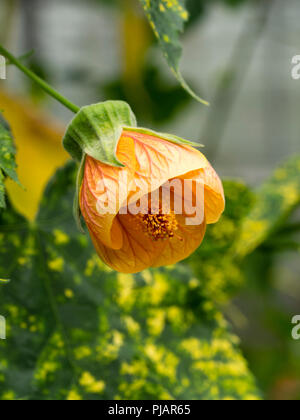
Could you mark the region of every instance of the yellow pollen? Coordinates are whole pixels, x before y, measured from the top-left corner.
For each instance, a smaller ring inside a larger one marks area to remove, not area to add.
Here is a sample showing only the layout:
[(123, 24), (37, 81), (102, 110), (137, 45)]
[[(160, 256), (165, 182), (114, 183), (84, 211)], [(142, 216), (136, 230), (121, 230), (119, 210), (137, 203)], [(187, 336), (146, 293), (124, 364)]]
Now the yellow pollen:
[(139, 214), (138, 217), (142, 225), (144, 232), (155, 241), (164, 240), (170, 239), (176, 236), (175, 232), (178, 230), (178, 223), (176, 219), (175, 215), (172, 211), (170, 214), (163, 214), (162, 209), (156, 214)]

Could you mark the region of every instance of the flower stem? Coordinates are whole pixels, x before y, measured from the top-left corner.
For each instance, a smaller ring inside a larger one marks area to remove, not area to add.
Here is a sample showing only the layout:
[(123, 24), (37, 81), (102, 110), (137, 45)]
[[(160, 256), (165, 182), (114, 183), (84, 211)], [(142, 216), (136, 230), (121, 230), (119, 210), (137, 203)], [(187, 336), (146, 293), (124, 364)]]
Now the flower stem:
[(32, 80), (38, 84), (42, 89), (59, 102), (71, 111), (76, 113), (81, 109), (64, 97), (43, 80), (25, 66), (15, 57), (2, 46), (0, 44), (0, 54), (6, 58)]

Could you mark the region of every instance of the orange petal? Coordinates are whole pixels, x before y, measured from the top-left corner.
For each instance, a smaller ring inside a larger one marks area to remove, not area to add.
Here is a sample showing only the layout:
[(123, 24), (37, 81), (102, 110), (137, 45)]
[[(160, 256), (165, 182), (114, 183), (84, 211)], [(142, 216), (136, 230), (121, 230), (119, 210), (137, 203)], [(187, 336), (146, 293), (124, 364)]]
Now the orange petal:
[(129, 215), (118, 215), (117, 219), (122, 227), (123, 237), (123, 243), (122, 248), (117, 250), (106, 247), (101, 241), (100, 238), (90, 231), (91, 236), (98, 254), (110, 267), (117, 271), (125, 273), (136, 273), (152, 266), (155, 258), (158, 254), (163, 246), (163, 243), (155, 242), (142, 231), (141, 227), (137, 221), (135, 216)]
[[(204, 200), (205, 216), (207, 224), (212, 224), (217, 222), (220, 218), (225, 208), (225, 198), (223, 186), (221, 181), (214, 169), (209, 165), (208, 167), (187, 173), (179, 178), (183, 180), (186, 179), (191, 179), (200, 184), (204, 186)], [(194, 196), (196, 188), (194, 184), (193, 188)]]
[(185, 222), (186, 219), (185, 216), (181, 216), (177, 215), (177, 220), (179, 224), (179, 228), (176, 233), (176, 237), (164, 242), (164, 245), (158, 256), (155, 260), (152, 266), (154, 267), (158, 267), (166, 265), (172, 265), (185, 259), (189, 257), (201, 244), (204, 238), (206, 230), (206, 225), (205, 220), (201, 225), (197, 226), (187, 226)]
[(114, 249), (121, 249), (123, 241), (123, 235), (119, 222), (115, 219), (123, 203), (118, 200), (120, 190), (122, 193), (122, 199), (126, 202), (128, 193), (127, 189), (132, 184), (136, 167), (136, 163), (134, 151), (134, 145), (133, 141), (129, 141), (118, 146), (118, 157), (126, 166), (123, 168), (118, 168), (107, 165), (97, 161), (91, 157), (87, 155), (85, 166), (83, 181), (80, 194), (80, 206), (82, 214), (90, 230), (96, 238), (100, 238), (105, 245)]
[(130, 141), (130, 139), (134, 141), (137, 166), (135, 177), (135, 189), (138, 194), (131, 194), (130, 202), (136, 201), (143, 196), (157, 189), (170, 179), (183, 175), (189, 172), (210, 166), (204, 155), (197, 150), (189, 146), (178, 145), (157, 137), (152, 136), (135, 132), (124, 131), (120, 140), (119, 144)]
[(123, 247), (117, 250), (106, 247), (90, 230), (90, 234), (98, 254), (105, 263), (118, 272), (127, 273), (136, 273), (150, 267), (156, 267), (174, 264), (186, 258), (199, 247), (203, 240), (205, 234), (206, 226), (205, 222), (199, 226), (185, 226), (184, 223), (185, 218), (178, 216), (179, 228), (176, 237), (165, 241), (154, 241), (142, 231), (134, 215), (119, 215), (118, 218), (123, 228)]
[(212, 167), (208, 167), (199, 171), (200, 172), (200, 176), (203, 180), (205, 187), (205, 216), (208, 224), (212, 224), (218, 222), (225, 209), (225, 196), (223, 186), (221, 181), (214, 169)]

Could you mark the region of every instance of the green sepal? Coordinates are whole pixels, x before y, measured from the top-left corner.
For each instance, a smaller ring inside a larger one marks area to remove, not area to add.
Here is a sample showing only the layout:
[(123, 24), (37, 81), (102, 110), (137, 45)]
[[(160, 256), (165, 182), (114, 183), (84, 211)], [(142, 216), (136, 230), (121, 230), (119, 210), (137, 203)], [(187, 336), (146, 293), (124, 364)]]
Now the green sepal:
[(79, 162), (81, 162), (84, 153), (103, 163), (113, 166), (120, 167), (124, 166), (118, 159), (116, 155), (117, 146), (124, 126), (128, 126), (137, 127), (136, 119), (130, 107), (126, 102), (120, 101), (109, 101), (83, 107), (76, 115), (68, 127), (63, 140), (64, 147), (73, 158)]
[(150, 135), (154, 137), (157, 137), (170, 142), (175, 143), (173, 144), (184, 145), (198, 148), (200, 147), (204, 147), (204, 145), (186, 140), (175, 135), (164, 133), (155, 132), (155, 131), (140, 127), (124, 127), (124, 131), (125, 130), (136, 132), (143, 134)]
[(73, 204), (73, 214), (76, 224), (78, 228), (81, 233), (85, 233), (85, 231), (81, 222), (81, 213), (79, 201), (80, 199), (80, 191), (84, 175), (84, 171), (85, 165), (86, 155), (84, 154), (81, 161), (77, 175), (76, 184), (76, 191)]

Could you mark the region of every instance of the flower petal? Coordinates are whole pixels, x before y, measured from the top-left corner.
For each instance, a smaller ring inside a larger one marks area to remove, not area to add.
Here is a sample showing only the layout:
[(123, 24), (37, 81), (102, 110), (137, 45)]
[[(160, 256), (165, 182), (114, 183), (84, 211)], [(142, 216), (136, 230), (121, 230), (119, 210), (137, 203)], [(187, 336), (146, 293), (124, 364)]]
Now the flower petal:
[(106, 247), (96, 235), (91, 230), (90, 232), (92, 239), (98, 254), (110, 267), (117, 271), (124, 273), (136, 273), (152, 266), (155, 259), (160, 252), (164, 245), (163, 243), (155, 242), (143, 232), (141, 227), (138, 223), (135, 216), (129, 214), (125, 215), (118, 215), (117, 217), (118, 223), (122, 226), (123, 238), (122, 248), (117, 250)]
[(102, 163), (89, 156), (86, 157), (85, 171), (80, 196), (80, 206), (82, 214), (90, 230), (94, 236), (100, 238), (104, 245), (114, 249), (120, 249), (122, 246), (123, 237), (121, 228), (118, 221), (115, 218), (124, 203), (119, 201), (127, 201), (128, 190), (133, 181), (136, 165), (133, 140), (121, 144), (118, 148), (118, 157), (126, 166), (122, 168), (113, 167)]
[(210, 166), (205, 156), (197, 150), (189, 146), (178, 145), (167, 141), (163, 139), (140, 133), (134, 132), (124, 131), (120, 140), (119, 144), (132, 140), (134, 141), (137, 166), (135, 177), (135, 189), (138, 194), (131, 194), (130, 198), (130, 202), (136, 201), (144, 195), (149, 193), (157, 189), (170, 179), (183, 175), (189, 172)]
[(177, 220), (179, 224), (179, 228), (176, 233), (176, 237), (164, 242), (164, 246), (152, 265), (154, 267), (159, 267), (165, 265), (171, 265), (183, 260), (189, 257), (201, 244), (204, 238), (206, 230), (206, 225), (205, 220), (201, 225), (195, 226), (187, 226), (185, 216), (181, 216), (177, 215)]
[[(207, 224), (212, 224), (217, 222), (220, 218), (225, 208), (225, 198), (223, 186), (221, 181), (214, 169), (209, 165), (208, 167), (194, 171), (192, 171), (179, 178), (183, 180), (186, 179), (192, 179), (195, 183), (199, 183), (204, 186), (204, 200), (205, 216)], [(193, 184), (193, 194), (195, 197), (196, 191), (196, 184)]]

